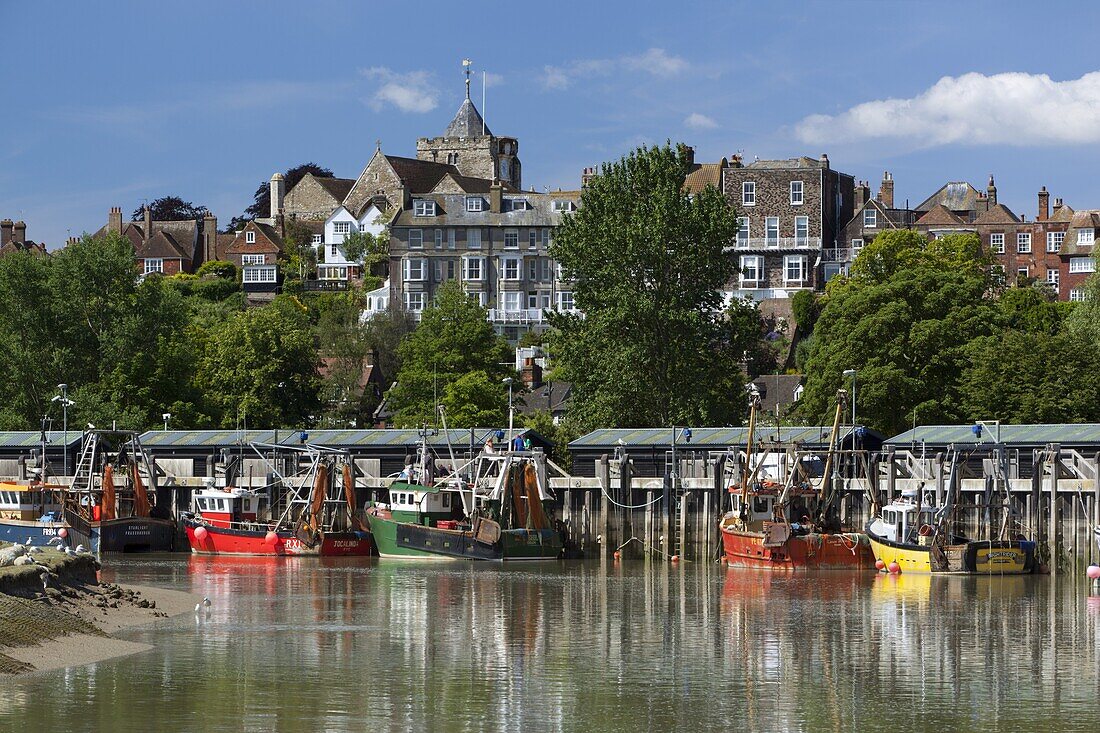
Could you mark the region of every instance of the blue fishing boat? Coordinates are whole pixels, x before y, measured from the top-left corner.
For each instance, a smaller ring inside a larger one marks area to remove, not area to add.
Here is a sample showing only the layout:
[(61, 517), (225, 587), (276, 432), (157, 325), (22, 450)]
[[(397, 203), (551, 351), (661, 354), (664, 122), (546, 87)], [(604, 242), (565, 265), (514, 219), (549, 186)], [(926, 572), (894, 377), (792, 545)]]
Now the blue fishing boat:
[(0, 482), (0, 541), (28, 545), (44, 546), (55, 538), (68, 536), (67, 524), (62, 520), (59, 493), (62, 487), (48, 484), (13, 482)]

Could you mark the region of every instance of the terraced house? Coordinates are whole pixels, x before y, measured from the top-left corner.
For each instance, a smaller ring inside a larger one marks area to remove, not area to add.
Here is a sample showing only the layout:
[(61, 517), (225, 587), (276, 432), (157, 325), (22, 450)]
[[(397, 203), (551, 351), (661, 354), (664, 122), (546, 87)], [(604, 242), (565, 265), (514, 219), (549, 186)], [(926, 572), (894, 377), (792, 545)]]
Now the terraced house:
[(823, 249), (835, 250), (844, 225), (853, 215), (854, 177), (832, 169), (826, 154), (817, 159), (802, 157), (783, 160), (757, 160), (745, 165), (740, 155), (734, 155), (722, 172), (722, 191), (740, 215), (740, 227), (733, 249), (739, 265), (739, 278), (728, 285), (726, 296), (749, 298), (785, 311), (785, 303), (795, 291), (818, 287), (823, 284)]

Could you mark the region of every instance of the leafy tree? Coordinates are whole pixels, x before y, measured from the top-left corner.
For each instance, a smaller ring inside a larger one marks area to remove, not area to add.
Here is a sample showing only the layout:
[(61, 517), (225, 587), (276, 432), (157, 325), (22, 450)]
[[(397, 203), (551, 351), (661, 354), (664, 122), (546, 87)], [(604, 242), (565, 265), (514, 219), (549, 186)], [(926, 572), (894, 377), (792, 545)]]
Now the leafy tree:
[(1066, 326), (1069, 331), (1081, 337), (1095, 348), (1100, 348), (1100, 275), (1094, 274), (1087, 279), (1083, 288), (1085, 297), (1083, 302), (1076, 303), (1072, 313), (1067, 317)]
[[(174, 221), (201, 220), (209, 210), (205, 206), (197, 205), (176, 196), (165, 196), (153, 200), (149, 205), (152, 221)], [(132, 221), (142, 221), (144, 217), (144, 205), (133, 210)]]
[(804, 420), (819, 420), (830, 411), (836, 390), (849, 384), (841, 373), (848, 368), (858, 370), (857, 408), (861, 421), (888, 434), (898, 433), (909, 425), (915, 408), (921, 421), (953, 422), (962, 418), (958, 376), (972, 358), (968, 348), (972, 340), (995, 333), (999, 315), (996, 305), (987, 297), (991, 290), (989, 255), (983, 253), (976, 235), (949, 235), (930, 242), (912, 230), (880, 233), (853, 264), (850, 277), (836, 277), (828, 284), (825, 304), (815, 328), (813, 346), (806, 364), (807, 379), (800, 407)]
[(403, 339), (414, 330), (417, 324), (408, 312), (400, 308), (392, 308), (387, 311), (375, 314), (364, 324), (365, 336), (371, 350), (375, 367), (380, 370), (383, 380), (387, 382), (394, 380), (399, 372), (401, 364), (400, 345)]
[(769, 373), (774, 373), (780, 365), (779, 359), (781, 352), (785, 353), (785, 325), (781, 324), (775, 316), (762, 314), (757, 303), (749, 298), (739, 299), (734, 298), (726, 310), (726, 326), (729, 342), (732, 347), (741, 349), (741, 357), (750, 378)]
[(460, 375), (444, 387), (440, 401), (446, 412), (448, 427), (504, 426), (508, 424), (507, 395), (507, 387), (499, 379), (495, 379), (484, 371), (480, 370)]
[(818, 298), (811, 290), (798, 290), (790, 299), (792, 314), (800, 332), (807, 335), (812, 332), (815, 323), (820, 311)]
[(211, 331), (207, 339), (195, 382), (205, 391), (217, 422), (224, 427), (234, 426), (239, 418), (255, 425), (292, 427), (311, 424), (320, 410), (320, 381), (316, 371), (316, 351), (307, 313), (298, 302), (281, 295), (269, 306), (236, 313), (231, 319)]
[(720, 292), (737, 271), (732, 260), (724, 251), (738, 230), (737, 215), (717, 189), (709, 188), (690, 197), (683, 187), (691, 163), (684, 150), (669, 146), (638, 149), (619, 161), (605, 165), (584, 190), (578, 212), (565, 217), (551, 245), (551, 253), (574, 284), (574, 301), (584, 315), (557, 314), (552, 321), (558, 332), (553, 346), (562, 377), (574, 383), (573, 411), (582, 427), (621, 427), (681, 424), (726, 425), (740, 422), (743, 412), (741, 361), (745, 345), (736, 342), (723, 312)]
[(303, 280), (315, 274), (318, 261), (317, 251), (312, 242), (312, 231), (303, 224), (295, 220), (285, 222), (284, 245), (281, 256), (284, 262), (284, 272), (288, 279)]
[(372, 350), (365, 325), (362, 321), (362, 299), (358, 290), (339, 293), (321, 293), (311, 300), (316, 322), (315, 331), (319, 354), (326, 360), (326, 366), (322, 389), (326, 402), (324, 418), (332, 424), (366, 426), (378, 402), (369, 384), (365, 390), (361, 382), (365, 365), (372, 363)]
[(422, 312), (421, 324), (403, 340), (398, 350), (402, 362), (395, 387), (390, 391), (389, 398), (395, 411), (394, 421), (399, 427), (436, 422), (435, 404), (445, 395), (451, 395), (453, 401), (460, 395), (485, 401), (466, 406), (461, 414), (449, 418), (449, 423), (462, 428), (462, 420), (468, 415), (499, 414), (506, 408), (506, 392), (485, 390), (481, 377), (469, 379), (452, 391), (447, 388), (461, 377), (476, 372), (483, 372), (485, 381), (498, 383), (506, 376), (514, 376), (514, 371), (508, 368), (509, 350), (506, 342), (497, 335), (488, 321), (486, 311), (466, 295), (457, 283), (449, 281), (438, 289), (435, 301)]
[(976, 339), (967, 348), (968, 362), (961, 376), (961, 395), (966, 420), (994, 419), (1014, 423), (1100, 422), (1100, 351), (1081, 337), (1066, 333), (1053, 334), (1039, 330), (1013, 330)]
[[(267, 218), (272, 216), (270, 205), (270, 180), (265, 180), (258, 187), (254, 194), (254, 200), (241, 215), (233, 218), (224, 229), (226, 233), (236, 231), (249, 221), (258, 218)], [(291, 168), (284, 173), (285, 191), (289, 192), (306, 174), (310, 173), (319, 178), (331, 178), (335, 176), (332, 171), (313, 162), (307, 162)]]

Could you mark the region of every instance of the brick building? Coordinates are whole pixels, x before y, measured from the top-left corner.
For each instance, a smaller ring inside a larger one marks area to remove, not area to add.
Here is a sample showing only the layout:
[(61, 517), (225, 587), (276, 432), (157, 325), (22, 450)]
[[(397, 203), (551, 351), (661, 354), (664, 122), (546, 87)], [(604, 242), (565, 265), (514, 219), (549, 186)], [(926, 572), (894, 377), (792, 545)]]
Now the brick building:
[(747, 297), (759, 301), (784, 301), (796, 291), (818, 287), (824, 283), (822, 271), (823, 250), (835, 248), (844, 226), (852, 217), (854, 197), (854, 180), (852, 176), (833, 170), (826, 154), (817, 159), (804, 157), (782, 160), (758, 160), (746, 165), (735, 155), (722, 171), (722, 191), (740, 215), (741, 228), (733, 248), (740, 266), (740, 278), (728, 285), (727, 297)]
[(150, 209), (145, 207), (142, 221), (123, 222), (121, 207), (112, 207), (109, 212), (107, 224), (92, 236), (101, 237), (109, 233), (115, 233), (129, 240), (134, 246), (138, 270), (143, 275), (158, 273), (169, 275), (180, 273), (194, 273), (205, 259), (207, 253), (216, 250), (217, 218), (208, 212), (202, 220), (162, 221), (152, 220)]
[(26, 238), (26, 224), (22, 221), (16, 221), (6, 218), (0, 222), (0, 257), (10, 254), (24, 252), (37, 256), (47, 256), (46, 246)]
[(837, 274), (846, 273), (852, 261), (867, 243), (872, 241), (882, 231), (911, 228), (917, 218), (912, 209), (895, 207), (894, 182), (891, 172), (885, 171), (877, 196), (871, 199), (869, 183), (861, 180), (854, 188), (853, 217), (845, 224), (833, 250), (826, 248), (823, 253), (823, 277), (826, 282)]

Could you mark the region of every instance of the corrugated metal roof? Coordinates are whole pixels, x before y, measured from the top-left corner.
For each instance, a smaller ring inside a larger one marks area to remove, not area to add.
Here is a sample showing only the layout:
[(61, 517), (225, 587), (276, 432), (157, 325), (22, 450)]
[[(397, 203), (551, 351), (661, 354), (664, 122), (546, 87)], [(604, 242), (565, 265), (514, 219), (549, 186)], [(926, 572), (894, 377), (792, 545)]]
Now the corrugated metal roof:
[[(648, 428), (644, 429), (599, 429), (580, 437), (569, 444), (570, 449), (592, 447), (615, 447), (620, 441), (627, 446), (671, 446), (672, 428)], [(756, 439), (765, 442), (798, 442), (810, 445), (827, 445), (832, 426), (794, 426), (778, 428), (768, 426), (756, 428)], [(692, 428), (692, 436), (689, 443), (678, 433), (677, 446), (723, 448), (745, 444), (748, 432), (748, 427), (728, 427), (724, 428)], [(841, 428), (840, 437), (843, 441), (850, 433), (850, 428)], [(867, 431), (872, 435), (879, 435), (873, 431)]]
[[(1056, 424), (1000, 425), (1000, 441), (1006, 444), (1033, 445), (1039, 446), (1049, 443), (1057, 443), (1065, 445), (1100, 445), (1100, 424)], [(992, 443), (996, 440), (996, 427), (983, 426), (981, 440), (974, 433), (972, 424), (962, 425), (940, 425), (920, 426), (884, 441), (889, 445), (922, 443), (934, 445)]]
[[(2, 431), (0, 435), (0, 448), (20, 448), (25, 447), (30, 448), (41, 447), (41, 431)], [(48, 447), (60, 447), (65, 444), (65, 433), (61, 431), (48, 431), (47, 436)], [(79, 444), (82, 438), (82, 432), (78, 430), (71, 430), (67, 432), (69, 446)]]
[[(299, 430), (282, 429), (278, 431), (268, 430), (148, 431), (141, 436), (141, 443), (148, 448), (176, 447), (181, 448), (213, 448), (227, 446), (246, 445), (252, 442), (279, 443), (292, 446), (302, 443)], [(416, 429), (311, 430), (306, 429), (306, 443), (330, 447), (401, 446), (417, 445), (421, 440)], [(470, 429), (452, 429), (447, 431), (451, 443), (457, 447), (468, 446), (470, 439)], [(479, 444), (496, 431), (496, 428), (474, 428), (475, 442)], [(445, 446), (448, 441), (448, 435), (440, 431), (427, 439), (430, 445)], [(517, 437), (530, 433), (533, 437), (537, 434), (524, 428), (515, 428), (512, 433)]]

